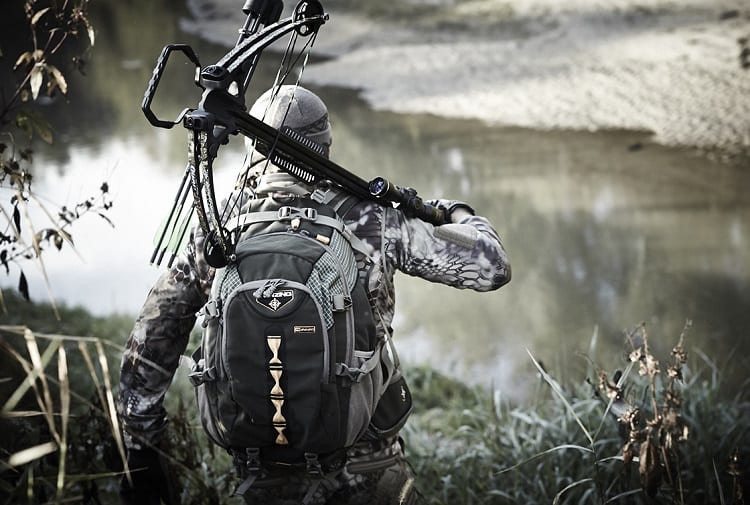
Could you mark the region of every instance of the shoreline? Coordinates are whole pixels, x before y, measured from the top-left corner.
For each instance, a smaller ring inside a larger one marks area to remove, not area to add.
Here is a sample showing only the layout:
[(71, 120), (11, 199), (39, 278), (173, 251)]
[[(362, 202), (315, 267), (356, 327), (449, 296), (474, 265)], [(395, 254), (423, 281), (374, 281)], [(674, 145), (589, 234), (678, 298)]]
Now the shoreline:
[[(596, 0), (576, 0), (560, 6), (552, 0), (524, 0), (509, 7), (497, 0), (482, 0), (453, 6), (454, 26), (445, 29), (445, 21), (416, 17), (405, 23), (386, 23), (383, 17), (366, 19), (358, 13), (333, 11), (316, 42), (314, 52), (329, 57), (326, 61), (308, 64), (303, 81), (319, 86), (332, 86), (357, 90), (372, 108), (402, 113), (427, 113), (448, 118), (477, 119), (491, 125), (547, 130), (624, 130), (653, 132), (653, 141), (664, 145), (696, 148), (731, 155), (750, 155), (750, 25), (750, 6), (735, 0), (685, 0), (678, 9), (665, 0), (600, 2)], [(187, 0), (193, 20), (182, 20), (183, 28), (221, 45), (233, 46), (243, 15), (234, 0)], [(470, 5), (485, 11), (469, 12)]]

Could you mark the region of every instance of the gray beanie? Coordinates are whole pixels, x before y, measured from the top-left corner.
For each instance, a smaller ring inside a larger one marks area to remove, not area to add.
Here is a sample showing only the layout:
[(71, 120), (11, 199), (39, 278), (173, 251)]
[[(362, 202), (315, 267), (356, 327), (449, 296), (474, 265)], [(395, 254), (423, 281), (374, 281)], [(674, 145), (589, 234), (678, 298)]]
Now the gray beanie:
[[(319, 97), (305, 88), (295, 85), (284, 85), (278, 88), (274, 87), (261, 95), (252, 106), (249, 113), (256, 118), (277, 129), (284, 125), (322, 146), (327, 156), (332, 140), (327, 107)], [(246, 146), (249, 152), (252, 150), (252, 141), (246, 138)]]

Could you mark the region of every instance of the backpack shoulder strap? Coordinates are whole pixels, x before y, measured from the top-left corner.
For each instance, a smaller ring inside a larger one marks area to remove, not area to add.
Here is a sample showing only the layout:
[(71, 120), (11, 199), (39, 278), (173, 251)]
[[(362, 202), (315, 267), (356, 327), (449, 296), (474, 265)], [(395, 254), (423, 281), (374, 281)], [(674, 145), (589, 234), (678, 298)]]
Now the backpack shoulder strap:
[(310, 196), (311, 199), (319, 203), (328, 205), (334, 209), (338, 215), (344, 218), (346, 215), (360, 199), (344, 191), (332, 189), (316, 189)]

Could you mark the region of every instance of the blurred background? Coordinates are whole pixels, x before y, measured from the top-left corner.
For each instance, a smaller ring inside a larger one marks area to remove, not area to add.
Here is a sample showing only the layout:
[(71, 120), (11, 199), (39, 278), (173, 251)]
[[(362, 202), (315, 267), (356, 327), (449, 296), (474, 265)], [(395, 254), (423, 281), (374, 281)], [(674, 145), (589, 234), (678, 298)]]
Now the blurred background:
[[(732, 146), (682, 146), (633, 125), (565, 124), (566, 108), (547, 110), (558, 124), (534, 124), (500, 115), (500, 122), (449, 108), (463, 96), (451, 86), (450, 67), (427, 85), (424, 74), (411, 85), (408, 68), (399, 74), (400, 60), (376, 60), (372, 53), (361, 52), (368, 62), (382, 61), (382, 72), (370, 65), (359, 74), (336, 54), (392, 33), (413, 44), (424, 36), (450, 55), (451, 44), (472, 44), (472, 35), (480, 41), (530, 37), (528, 30), (555, 27), (555, 16), (529, 17), (528, 11), (513, 11), (514, 2), (468, 2), (505, 17), (472, 31), (478, 12), (451, 2), (390, 2), (394, 10), (340, 1), (322, 3), (331, 12), (332, 41), (345, 40), (337, 50), (323, 26), (319, 37), (322, 50), (310, 64), (313, 80), (300, 82), (320, 95), (328, 105), (334, 130), (333, 159), (365, 179), (383, 175), (400, 185), (415, 187), (424, 198), (443, 196), (467, 201), (495, 224), (511, 257), (513, 282), (489, 295), (458, 291), (401, 275), (397, 280), (396, 342), (403, 361), (428, 364), (466, 382), (495, 386), (512, 399), (526, 396), (534, 370), (527, 349), (557, 377), (578, 382), (588, 374), (589, 358), (607, 369), (622, 366), (626, 330), (645, 321), (655, 353), (668, 354), (689, 319), (693, 323), (685, 345), (723, 362), (746, 356), (750, 348), (750, 181), (747, 132)], [(139, 107), (158, 54), (166, 43), (190, 43), (204, 66), (217, 60), (227, 51), (226, 38), (201, 21), (222, 22), (236, 31), (242, 19), (241, 2), (199, 2), (131, 0), (97, 0), (88, 5), (96, 37), (83, 76), (70, 72), (68, 95), (39, 106), (51, 123), (55, 143), (37, 146), (34, 156), (34, 190), (56, 205), (72, 205), (108, 183), (114, 204), (105, 221), (91, 214), (72, 229), (77, 253), (66, 247), (43, 258), (53, 297), (60, 304), (83, 307), (97, 316), (130, 315), (134, 318), (159, 270), (149, 265), (155, 232), (172, 204), (186, 162), (187, 135), (182, 127), (166, 130), (150, 127)], [(201, 91), (192, 84), (192, 66), (177, 62), (166, 76), (154, 103), (160, 115), (169, 116), (197, 104)], [(392, 86), (426, 90), (438, 105), (421, 107), (377, 97), (387, 82), (374, 82), (373, 73), (399, 80)], [(243, 161), (242, 141), (235, 139), (219, 153), (219, 177), (230, 180)], [(750, 72), (742, 70), (742, 42), (727, 45), (727, 58), (738, 70), (724, 85), (747, 89)], [(25, 269), (32, 300), (45, 303), (49, 296), (40, 269), (30, 264)], [(750, 10), (714, 10), (708, 13), (717, 24), (722, 18), (748, 28)], [(646, 32), (654, 20), (647, 12), (619, 9), (617, 19), (629, 19)], [(269, 85), (276, 70), (271, 57), (251, 90), (250, 102)], [(15, 271), (0, 278), (3, 291), (16, 290)], [(684, 17), (691, 20), (700, 2), (687, 2)], [(450, 90), (455, 101), (441, 100), (441, 86)], [(13, 26), (5, 19), (3, 40), (11, 38)], [(746, 111), (747, 96), (729, 110)], [(451, 18), (425, 14), (444, 11), (452, 5)], [(713, 122), (713, 108), (695, 122)], [(481, 101), (466, 92), (474, 107), (482, 110)], [(556, 100), (549, 96), (540, 101), (542, 109)], [(481, 90), (492, 104), (492, 87)], [(733, 384), (745, 381), (741, 369)], [(487, 71), (498, 72), (490, 58)]]

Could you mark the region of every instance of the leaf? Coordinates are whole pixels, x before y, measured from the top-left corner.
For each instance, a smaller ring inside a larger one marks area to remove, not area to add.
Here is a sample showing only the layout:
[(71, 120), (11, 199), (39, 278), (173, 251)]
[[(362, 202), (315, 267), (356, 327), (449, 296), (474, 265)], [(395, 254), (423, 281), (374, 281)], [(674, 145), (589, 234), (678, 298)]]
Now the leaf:
[(18, 289), (21, 294), (26, 301), (30, 301), (30, 298), (28, 288), (28, 283), (25, 274), (22, 272), (20, 273)]
[(40, 137), (44, 141), (48, 144), (52, 144), (53, 140), (53, 135), (52, 130), (49, 124), (44, 120), (35, 116), (33, 123), (34, 129)]
[(20, 211), (18, 207), (19, 206), (15, 206), (13, 212), (13, 220), (15, 228), (18, 234), (20, 234), (21, 230), (21, 220)]
[(93, 26), (87, 21), (86, 20), (87, 31), (91, 47), (92, 46), (94, 46), (95, 42), (95, 32)]
[(97, 212), (98, 215), (104, 220), (113, 228), (115, 228), (115, 226), (111, 219), (104, 214), (103, 212)]
[(31, 20), (31, 25), (34, 26), (45, 13), (50, 10), (50, 6), (35, 13)]
[(645, 441), (641, 443), (639, 458), (639, 472), (643, 489), (648, 496), (652, 498), (655, 497), (659, 486), (661, 482), (661, 468), (658, 450), (657, 443), (653, 434), (648, 434)]
[(52, 75), (57, 86), (63, 94), (67, 94), (68, 85), (64, 77), (60, 71), (57, 67), (52, 65), (48, 65), (47, 68)]
[(33, 57), (31, 52), (29, 51), (25, 51), (27, 52), (22, 53), (17, 60), (14, 66), (14, 70), (21, 66), (30, 62), (33, 61)]
[(31, 71), (30, 82), (30, 86), (32, 94), (33, 99), (36, 100), (37, 98), (43, 82), (43, 73), (45, 64), (41, 63), (36, 63)]

